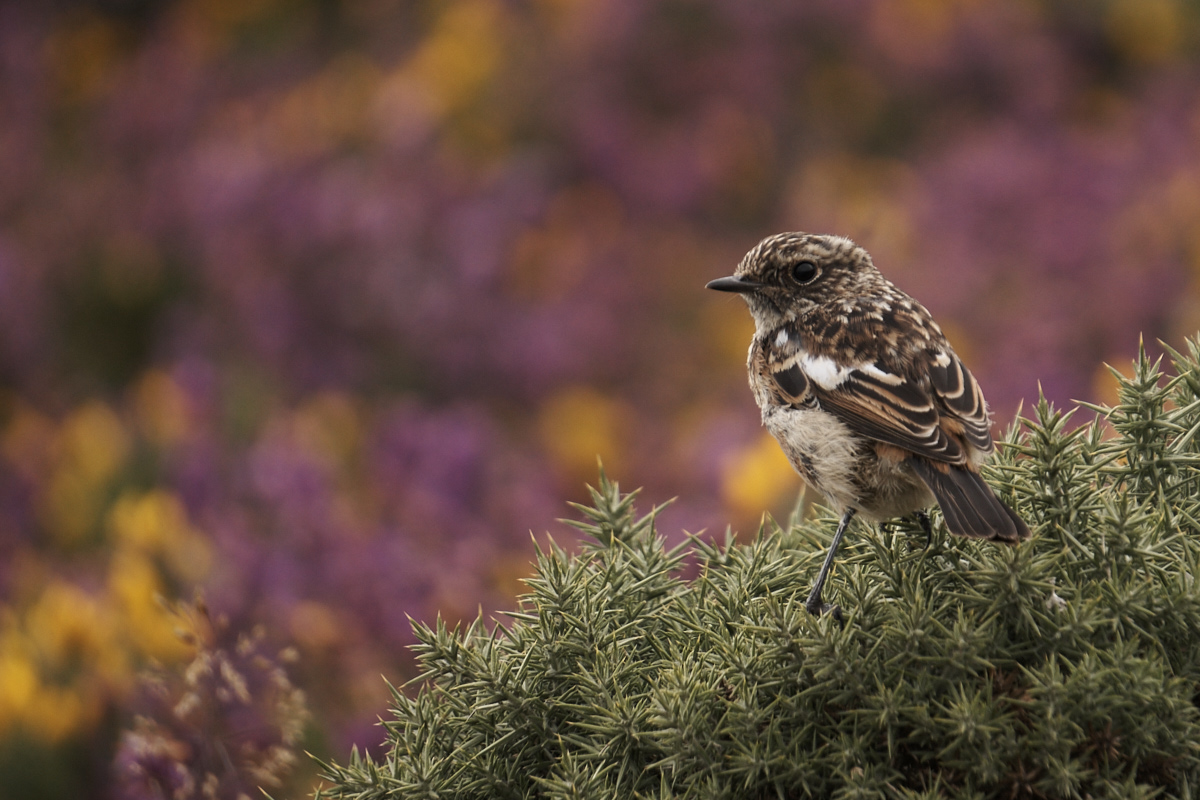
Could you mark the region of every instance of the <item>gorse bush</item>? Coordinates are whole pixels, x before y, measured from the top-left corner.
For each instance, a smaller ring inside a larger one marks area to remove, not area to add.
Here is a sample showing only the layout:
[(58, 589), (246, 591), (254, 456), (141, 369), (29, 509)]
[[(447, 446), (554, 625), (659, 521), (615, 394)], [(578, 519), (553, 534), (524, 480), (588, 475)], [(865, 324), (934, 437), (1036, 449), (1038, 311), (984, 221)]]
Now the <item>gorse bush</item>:
[[(1172, 356), (1177, 374), (1167, 375), (1142, 352), (1131, 378), (1120, 378), (1119, 403), (1080, 428), (1044, 400), (1008, 432), (986, 477), (1035, 529), (1033, 540), (1013, 548), (951, 537), (937, 518), (932, 543), (908, 520), (878, 527), (854, 523), (828, 589), (846, 620), (809, 616), (802, 604), (838, 520), (832, 516), (764, 525), (752, 542), (713, 544), (697, 539), (669, 551), (654, 532), (655, 511), (639, 518), (630, 496), (602, 476), (580, 528), (592, 538), (576, 556), (553, 545), (538, 553), (536, 574), (512, 621), (490, 632), (480, 619), (463, 630), (418, 626), (421, 688), (412, 697), (396, 690), (386, 758), (378, 762), (354, 753), (346, 766), (325, 764), (323, 798), (647, 798), (1190, 797), (1200, 792), (1200, 592), (1194, 579), (1200, 559), (1200, 339)], [(689, 558), (699, 564), (697, 578), (680, 577)]]

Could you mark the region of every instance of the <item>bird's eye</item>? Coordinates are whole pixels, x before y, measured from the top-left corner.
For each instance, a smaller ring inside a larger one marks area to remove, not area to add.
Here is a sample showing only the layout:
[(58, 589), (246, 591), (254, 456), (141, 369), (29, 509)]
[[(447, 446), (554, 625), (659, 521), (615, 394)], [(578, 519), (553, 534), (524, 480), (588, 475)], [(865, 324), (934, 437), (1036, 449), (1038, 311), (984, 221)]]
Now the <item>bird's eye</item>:
[(802, 285), (810, 282), (815, 279), (818, 273), (818, 268), (814, 262), (805, 260), (797, 263), (792, 267), (791, 276), (795, 282)]

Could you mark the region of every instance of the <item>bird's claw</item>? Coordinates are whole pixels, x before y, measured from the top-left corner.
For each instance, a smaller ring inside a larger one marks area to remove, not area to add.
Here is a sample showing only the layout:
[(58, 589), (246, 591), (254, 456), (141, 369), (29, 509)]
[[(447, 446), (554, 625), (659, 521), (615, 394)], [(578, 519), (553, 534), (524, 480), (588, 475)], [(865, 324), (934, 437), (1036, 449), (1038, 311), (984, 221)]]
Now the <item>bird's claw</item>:
[(918, 523), (926, 535), (925, 548), (927, 551), (932, 544), (933, 536), (933, 530), (930, 518), (926, 510), (916, 511), (915, 515)]
[(806, 604), (806, 610), (812, 615), (817, 617), (828, 614), (843, 627), (844, 625), (844, 618), (842, 610), (839, 605), (820, 602)]

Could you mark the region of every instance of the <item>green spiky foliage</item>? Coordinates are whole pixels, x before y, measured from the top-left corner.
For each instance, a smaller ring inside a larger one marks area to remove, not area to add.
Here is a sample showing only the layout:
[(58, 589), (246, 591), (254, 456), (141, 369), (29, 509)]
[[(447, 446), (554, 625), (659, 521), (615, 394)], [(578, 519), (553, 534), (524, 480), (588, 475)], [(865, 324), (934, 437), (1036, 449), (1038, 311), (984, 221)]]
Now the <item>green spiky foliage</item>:
[[(580, 526), (593, 540), (574, 556), (553, 545), (539, 553), (529, 593), (508, 622), (489, 631), (480, 620), (463, 630), (417, 626), (422, 675), (408, 693), (395, 691), (387, 754), (379, 763), (355, 753), (345, 765), (325, 764), (323, 798), (779, 798), (1192, 797), (1200, 792), (1200, 590), (1194, 581), (1200, 557), (1200, 345), (1193, 340), (1184, 354), (1172, 352), (1173, 376), (1142, 354), (1131, 378), (1120, 377), (1120, 402), (1080, 428), (1044, 400), (1009, 432), (986, 476), (1036, 531), (1032, 540), (1014, 548), (951, 537), (938, 519), (931, 545), (913, 524), (853, 525), (827, 590), (846, 620), (808, 616), (802, 604), (837, 522), (831, 515), (782, 527), (768, 522), (751, 542), (711, 544), (698, 539), (668, 551), (654, 531), (655, 512), (638, 517), (631, 496), (603, 477)], [(680, 577), (689, 562), (697, 577)]]

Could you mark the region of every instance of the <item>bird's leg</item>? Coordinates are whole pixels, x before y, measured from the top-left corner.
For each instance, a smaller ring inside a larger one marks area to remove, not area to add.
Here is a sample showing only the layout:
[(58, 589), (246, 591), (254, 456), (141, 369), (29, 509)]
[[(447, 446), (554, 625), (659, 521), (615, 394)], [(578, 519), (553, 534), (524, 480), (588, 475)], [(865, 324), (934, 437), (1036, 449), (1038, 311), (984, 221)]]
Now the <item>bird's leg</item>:
[(928, 513), (924, 510), (920, 510), (914, 513), (919, 524), (926, 534), (926, 543), (925, 548), (927, 549), (931, 546), (933, 534), (931, 522)]
[(814, 586), (806, 602), (806, 608), (809, 613), (817, 616), (831, 610), (836, 619), (841, 619), (840, 609), (836, 606), (827, 605), (822, 602), (822, 593), (823, 587), (846, 529), (856, 512), (855, 508), (848, 508), (841, 519), (823, 564), (819, 572)]

